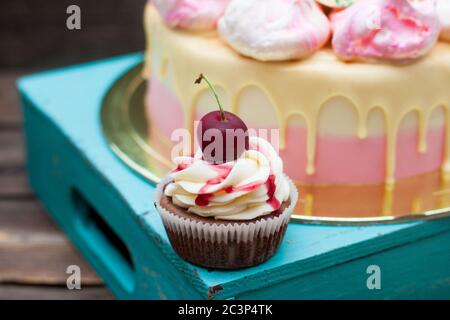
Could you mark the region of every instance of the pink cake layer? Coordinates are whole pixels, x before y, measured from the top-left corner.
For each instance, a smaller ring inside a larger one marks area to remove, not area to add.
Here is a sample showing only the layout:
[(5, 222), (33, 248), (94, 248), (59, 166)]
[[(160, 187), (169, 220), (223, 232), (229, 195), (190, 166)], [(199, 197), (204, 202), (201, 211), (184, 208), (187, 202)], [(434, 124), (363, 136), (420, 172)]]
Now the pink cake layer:
[[(306, 154), (307, 132), (306, 128), (292, 125), (288, 128), (286, 134), (286, 149), (279, 151), (284, 162), (286, 173), (294, 180), (306, 183), (317, 184), (370, 184), (383, 182), (385, 178), (386, 158), (386, 138), (382, 135), (360, 139), (356, 137), (344, 137), (329, 135), (321, 135), (317, 136), (315, 171), (313, 175), (306, 175)], [(396, 167), (395, 175), (396, 179), (409, 177), (429, 172), (439, 169), (443, 160), (443, 152), (445, 128), (443, 126), (436, 128), (430, 128), (427, 132), (427, 152), (422, 154), (418, 152), (418, 134), (417, 129), (403, 129), (397, 136)], [(155, 77), (152, 77), (150, 83), (150, 92), (148, 96), (147, 105), (152, 124), (157, 126), (161, 133), (169, 139), (173, 131), (184, 126), (184, 111), (178, 100), (170, 90)], [(202, 115), (197, 115), (198, 119)]]

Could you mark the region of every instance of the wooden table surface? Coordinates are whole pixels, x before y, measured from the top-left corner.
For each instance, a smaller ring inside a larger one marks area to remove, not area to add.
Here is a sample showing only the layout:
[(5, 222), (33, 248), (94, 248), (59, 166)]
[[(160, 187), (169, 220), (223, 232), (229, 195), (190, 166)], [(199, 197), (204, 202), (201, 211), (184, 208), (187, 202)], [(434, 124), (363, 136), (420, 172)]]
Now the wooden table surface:
[[(26, 177), (25, 160), (21, 127), (21, 115), (18, 96), (15, 86), (15, 79), (21, 75), (21, 71), (1, 71), (0, 76), (0, 299), (113, 299), (111, 293), (103, 286), (102, 282), (71, 244), (65, 236), (47, 215), (42, 205), (38, 202), (29, 188)], [(66, 286), (67, 277), (66, 270), (69, 265), (78, 265), (81, 269), (82, 290), (68, 290)]]

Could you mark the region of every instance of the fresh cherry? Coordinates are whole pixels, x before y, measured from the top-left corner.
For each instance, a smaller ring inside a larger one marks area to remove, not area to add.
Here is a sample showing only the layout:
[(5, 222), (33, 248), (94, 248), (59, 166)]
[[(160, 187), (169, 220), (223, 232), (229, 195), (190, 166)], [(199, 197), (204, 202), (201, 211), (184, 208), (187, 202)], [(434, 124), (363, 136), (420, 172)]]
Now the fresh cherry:
[(199, 84), (204, 80), (213, 92), (220, 110), (210, 112), (201, 118), (197, 133), (199, 143), (203, 152), (203, 159), (211, 163), (219, 164), (235, 160), (239, 158), (245, 150), (249, 150), (249, 144), (248, 129), (244, 122), (236, 115), (230, 112), (224, 111), (219, 99), (216, 91), (207, 77), (201, 74), (194, 83)]

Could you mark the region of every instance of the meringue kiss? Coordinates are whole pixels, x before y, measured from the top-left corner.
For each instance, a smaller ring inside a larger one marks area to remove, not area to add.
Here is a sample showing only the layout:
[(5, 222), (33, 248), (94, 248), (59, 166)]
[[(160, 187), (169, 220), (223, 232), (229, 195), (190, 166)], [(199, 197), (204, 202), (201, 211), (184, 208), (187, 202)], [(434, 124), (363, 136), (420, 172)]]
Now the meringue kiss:
[(446, 41), (450, 41), (450, 0), (438, 0), (437, 4), (437, 8), (441, 23), (441, 33), (440, 37), (441, 39)]
[(304, 58), (321, 48), (328, 40), (330, 33), (330, 28), (328, 19), (314, 0), (235, 0), (231, 0), (223, 16), (218, 23), (218, 31), (231, 47), (243, 55), (262, 61), (278, 61)]
[(365, 61), (376, 60), (412, 60), (423, 56), (430, 52), (436, 43), (440, 32), (440, 23), (437, 13), (435, 0), (423, 0), (419, 1), (403, 0), (366, 0), (357, 2), (353, 5), (332, 15), (331, 22), (333, 33), (332, 46), (337, 55), (344, 60), (361, 60)]
[(217, 21), (223, 13), (230, 0), (151, 0), (168, 25), (175, 28), (199, 31), (211, 30), (216, 29)]

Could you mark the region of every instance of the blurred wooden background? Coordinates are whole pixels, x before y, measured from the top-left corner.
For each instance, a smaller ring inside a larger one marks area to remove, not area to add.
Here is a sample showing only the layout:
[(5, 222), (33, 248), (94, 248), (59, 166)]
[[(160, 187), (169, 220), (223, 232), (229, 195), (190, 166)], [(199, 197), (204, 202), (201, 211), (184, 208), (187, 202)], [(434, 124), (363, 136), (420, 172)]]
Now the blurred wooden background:
[[(15, 0), (11, 1), (1, 1), (0, 16), (0, 68), (45, 68), (75, 63), (134, 51), (143, 50), (145, 42), (142, 25), (143, 9), (146, 0)], [(81, 9), (81, 30), (68, 30), (66, 26), (66, 20), (68, 16), (66, 12), (67, 7), (73, 4), (78, 5)]]
[[(142, 23), (143, 9), (146, 0), (13, 0), (1, 1), (0, 14), (0, 299), (112, 299), (111, 295), (99, 279), (46, 214), (44, 208), (39, 204), (27, 186), (21, 130), (21, 117), (18, 96), (15, 87), (16, 78), (23, 74), (126, 53), (143, 50), (145, 45)], [(66, 267), (73, 264), (82, 267), (82, 290), (67, 290), (66, 285)], [(66, 27), (66, 8), (73, 3), (81, 8), (81, 30), (70, 31)]]

